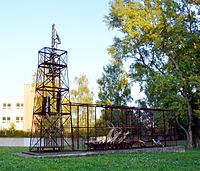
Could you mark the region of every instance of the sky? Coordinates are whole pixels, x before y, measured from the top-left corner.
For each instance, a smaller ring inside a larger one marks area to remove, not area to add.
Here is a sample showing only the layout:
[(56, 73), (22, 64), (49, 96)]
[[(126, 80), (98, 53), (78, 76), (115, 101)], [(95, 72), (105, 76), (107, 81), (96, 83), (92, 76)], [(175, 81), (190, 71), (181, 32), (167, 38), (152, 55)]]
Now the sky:
[[(8, 0), (4, 1), (2, 0), (0, 7), (0, 47), (1, 51), (0, 56), (0, 75), (1, 81), (0, 96), (23, 96), (23, 92), (24, 84), (32, 83), (32, 74), (37, 71), (38, 59), (38, 51), (44, 47), (51, 47), (51, 27), (53, 23), (55, 23), (56, 29), (61, 39), (62, 43), (58, 48), (68, 51), (68, 70), (70, 85), (70, 89), (74, 88), (73, 81), (75, 76), (85, 74), (89, 81), (89, 86), (91, 90), (95, 91), (96, 95), (98, 90), (96, 80), (101, 77), (103, 70), (103, 66), (108, 65), (110, 57), (106, 49), (113, 43), (113, 39), (116, 35), (118, 31), (109, 30), (104, 21), (104, 16), (109, 14), (109, 0), (26, 0), (17, 0), (19, 1)], [(134, 89), (138, 94), (139, 92), (137, 85)]]

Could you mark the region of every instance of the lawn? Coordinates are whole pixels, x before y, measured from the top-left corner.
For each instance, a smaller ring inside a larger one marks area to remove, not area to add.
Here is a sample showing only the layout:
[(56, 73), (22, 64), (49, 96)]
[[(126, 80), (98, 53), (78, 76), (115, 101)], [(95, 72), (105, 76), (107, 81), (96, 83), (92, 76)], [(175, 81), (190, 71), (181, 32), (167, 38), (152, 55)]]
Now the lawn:
[(177, 170), (184, 171), (193, 171), (191, 170), (200, 171), (200, 149), (192, 150), (186, 150), (186, 152), (180, 153), (169, 152), (153, 153), (141, 153), (119, 154), (106, 154), (90, 156), (78, 157), (49, 158), (25, 158), (17, 156), (15, 154), (22, 151), (27, 151), (27, 148), (7, 147), (0, 147), (0, 171), (32, 171), (30, 170), (37, 171), (58, 171), (62, 170), (65, 171), (72, 170), (81, 171), (85, 170), (100, 171), (107, 171), (115, 170), (119, 171), (132, 170), (150, 170), (154, 171), (158, 170), (177, 171)]

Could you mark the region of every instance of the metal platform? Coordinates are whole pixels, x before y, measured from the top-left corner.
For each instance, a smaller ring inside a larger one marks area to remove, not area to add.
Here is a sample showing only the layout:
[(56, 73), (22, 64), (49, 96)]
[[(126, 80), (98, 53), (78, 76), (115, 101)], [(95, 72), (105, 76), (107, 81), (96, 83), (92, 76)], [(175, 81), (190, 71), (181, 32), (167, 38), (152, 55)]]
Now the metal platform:
[(175, 146), (171, 147), (167, 147), (161, 148), (162, 147), (146, 148), (141, 148), (121, 150), (113, 150), (89, 151), (76, 151), (56, 152), (58, 153), (52, 152), (41, 153), (33, 152), (26, 152), (18, 153), (15, 155), (23, 157), (40, 158), (49, 158), (66, 157), (77, 157), (84, 156), (97, 155), (102, 154), (100, 155), (107, 154), (111, 154), (118, 153), (116, 154), (129, 153), (139, 153), (156, 152), (185, 152), (185, 147), (181, 146)]

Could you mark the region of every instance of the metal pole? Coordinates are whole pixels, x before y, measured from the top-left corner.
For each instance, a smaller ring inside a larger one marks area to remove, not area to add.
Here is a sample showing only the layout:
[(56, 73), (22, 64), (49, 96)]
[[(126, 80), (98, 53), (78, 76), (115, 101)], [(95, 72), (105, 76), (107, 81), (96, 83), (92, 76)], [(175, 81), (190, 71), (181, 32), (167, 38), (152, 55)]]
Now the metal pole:
[(74, 140), (73, 127), (72, 118), (71, 114), (71, 110), (72, 106), (71, 107), (71, 102), (69, 102), (70, 108), (70, 117), (71, 131), (71, 136), (72, 146), (72, 150), (74, 150)]
[[(121, 111), (122, 117), (122, 126), (121, 124), (122, 132), (122, 137), (124, 137), (124, 130), (125, 132), (124, 127), (124, 109), (122, 107)], [(124, 138), (122, 142), (122, 146), (124, 149)]]
[[(40, 141), (39, 152), (41, 152), (42, 146), (42, 138), (43, 136), (42, 137), (43, 131), (42, 129), (43, 125), (42, 127), (43, 121), (42, 123), (43, 119), (41, 119), (40, 128)], [(44, 117), (43, 115), (42, 118)], [(45, 139), (45, 138), (44, 137), (44, 139)], [(44, 142), (45, 144), (45, 141)]]
[(141, 125), (142, 127), (141, 123), (141, 119), (140, 116), (141, 118), (141, 113), (139, 109), (139, 130), (138, 128), (139, 139), (141, 139), (142, 134), (141, 129)]
[[(151, 139), (154, 139), (154, 132), (153, 121), (154, 123), (153, 118), (153, 112), (151, 113), (150, 111), (150, 115), (151, 125)], [(157, 139), (156, 140), (157, 142)], [(153, 142), (152, 141), (152, 143), (153, 143)]]
[(94, 124), (95, 128), (95, 140), (97, 140), (97, 136), (96, 123), (96, 105), (95, 108), (95, 124), (94, 122), (95, 126)]
[(163, 109), (162, 113), (163, 117), (163, 122), (164, 136), (164, 144), (166, 148), (166, 128), (165, 117), (165, 113)]
[(90, 139), (89, 134), (89, 107), (87, 103), (87, 143), (89, 143), (89, 137)]
[(111, 113), (111, 117), (110, 122), (113, 123), (113, 108), (110, 108)]
[(77, 149), (79, 149), (79, 128), (80, 130), (79, 125), (79, 106), (77, 106)]
[(176, 145), (177, 147), (177, 133), (176, 130), (177, 132), (176, 127), (176, 114), (177, 113), (173, 112), (174, 116), (174, 140), (175, 138)]

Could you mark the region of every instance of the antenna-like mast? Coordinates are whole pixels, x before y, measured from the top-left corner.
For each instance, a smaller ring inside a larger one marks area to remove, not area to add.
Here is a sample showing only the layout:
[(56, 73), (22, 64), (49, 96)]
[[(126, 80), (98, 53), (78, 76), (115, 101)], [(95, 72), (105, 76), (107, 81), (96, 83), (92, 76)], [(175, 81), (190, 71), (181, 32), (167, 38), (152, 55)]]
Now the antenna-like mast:
[(55, 24), (53, 24), (52, 27), (52, 36), (51, 47), (53, 48), (57, 48), (57, 45), (61, 44), (61, 40), (58, 34), (57, 33), (56, 29), (55, 28)]

